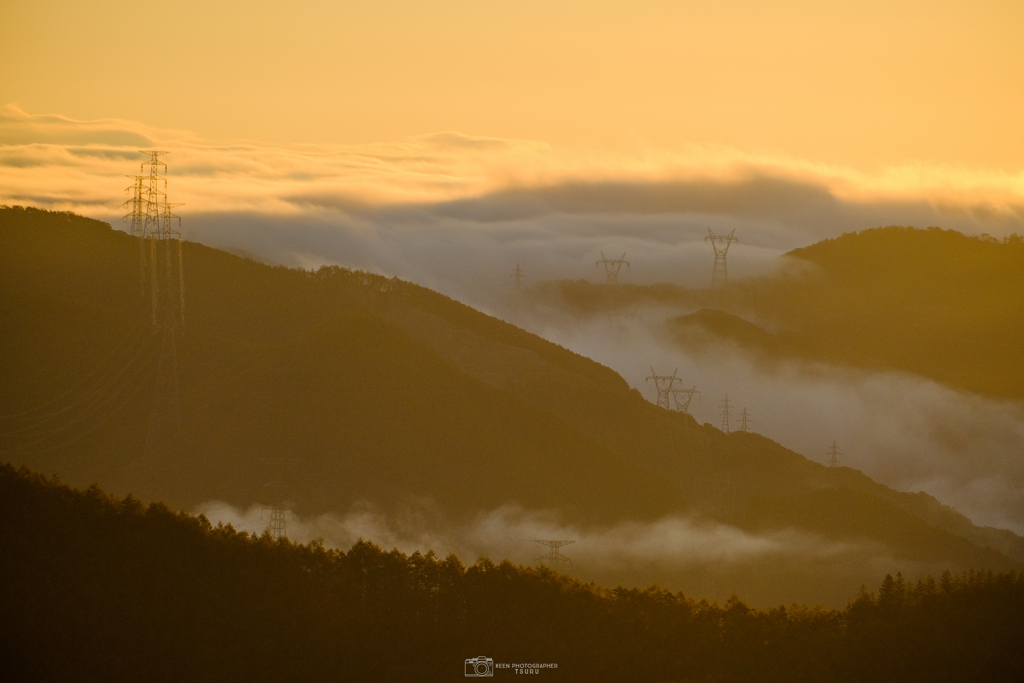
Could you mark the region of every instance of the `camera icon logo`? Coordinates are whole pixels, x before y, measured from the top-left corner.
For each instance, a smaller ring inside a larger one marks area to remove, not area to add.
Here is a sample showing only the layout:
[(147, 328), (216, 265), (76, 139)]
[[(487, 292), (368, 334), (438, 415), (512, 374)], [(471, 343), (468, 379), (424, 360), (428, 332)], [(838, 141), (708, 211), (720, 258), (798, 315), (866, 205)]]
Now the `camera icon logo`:
[(483, 656), (479, 656), (475, 658), (465, 660), (465, 677), (493, 677), (493, 659)]

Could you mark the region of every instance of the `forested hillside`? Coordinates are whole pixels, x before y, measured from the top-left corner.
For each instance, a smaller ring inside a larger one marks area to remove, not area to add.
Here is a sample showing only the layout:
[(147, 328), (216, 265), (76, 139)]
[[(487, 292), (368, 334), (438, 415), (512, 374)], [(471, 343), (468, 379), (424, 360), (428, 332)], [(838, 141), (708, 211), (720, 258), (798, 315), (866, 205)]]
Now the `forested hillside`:
[[(441, 520), (467, 519), (508, 504), (549, 512), (580, 529), (680, 515), (763, 534), (794, 530), (848, 549), (810, 562), (794, 557), (730, 568), (729, 585), (760, 602), (795, 599), (838, 603), (863, 583), (874, 584), (889, 568), (918, 572), (979, 568), (1006, 570), (1024, 559), (1023, 540), (1009, 532), (980, 528), (927, 495), (892, 491), (851, 468), (841, 468), (838, 482), (825, 468), (757, 434), (727, 434), (651, 404), (610, 369), (424, 288), (393, 279), (330, 266), (314, 272), (270, 266), (189, 242), (184, 243), (185, 321), (172, 354), (151, 328), (149, 304), (139, 279), (139, 241), (100, 222), (69, 214), (0, 207), (0, 456), (83, 486), (98, 482), (121, 496), (129, 492), (187, 509), (213, 499), (244, 507), (268, 502), (267, 481), (284, 480), (288, 505), (299, 515), (341, 512), (362, 501), (397, 514), (412, 500), (428, 500)], [(676, 586), (699, 586), (699, 566), (675, 575)], [(638, 581), (639, 569), (624, 567), (608, 581)]]
[[(366, 542), (343, 551), (252, 536), (133, 498), (115, 499), (96, 487), (81, 492), (29, 472), (0, 467), (0, 663), (5, 680), (285, 681), (290, 680), (463, 680), (465, 660), (485, 655), (498, 664), (558, 664), (539, 673), (547, 679), (594, 682), (691, 681), (1016, 681), (1024, 677), (1024, 584), (1019, 573), (972, 572), (913, 582), (886, 576), (876, 594), (863, 591), (840, 610), (793, 606), (750, 609), (739, 596), (721, 606), (657, 588), (610, 590), (539, 570), (481, 559), (467, 568), (458, 558), (388, 552)], [(495, 678), (514, 675), (513, 669), (495, 668)]]
[(772, 332), (752, 331), (740, 319), (705, 312), (676, 319), (670, 326), (682, 344), (701, 343), (691, 330), (700, 328), (775, 356), (783, 355), (865, 368), (911, 372), (955, 388), (1002, 398), (1024, 398), (1024, 240), (1014, 235), (1003, 242), (967, 236), (951, 230), (886, 227), (851, 233), (792, 251), (786, 256), (805, 266), (786, 270), (783, 275), (735, 284), (724, 299), (724, 310), (757, 318)]

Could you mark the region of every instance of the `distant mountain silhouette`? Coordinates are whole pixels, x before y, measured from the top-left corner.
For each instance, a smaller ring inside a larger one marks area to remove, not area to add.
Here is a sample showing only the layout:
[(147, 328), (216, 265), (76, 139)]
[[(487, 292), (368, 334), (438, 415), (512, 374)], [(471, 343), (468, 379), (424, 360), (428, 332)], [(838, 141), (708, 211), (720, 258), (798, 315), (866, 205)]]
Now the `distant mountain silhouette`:
[[(415, 284), (331, 266), (314, 272), (270, 266), (193, 243), (184, 243), (185, 325), (175, 344), (176, 390), (170, 381), (168, 348), (150, 329), (150, 308), (140, 286), (138, 240), (103, 223), (69, 214), (14, 207), (0, 212), (0, 458), (84, 485), (97, 481), (116, 494), (130, 493), (186, 509), (216, 498), (242, 507), (268, 500), (269, 467), (286, 469), (287, 497), (298, 514), (345, 511), (356, 501), (368, 501), (384, 510), (400, 510), (411, 499), (430, 499), (451, 519), (465, 519), (510, 502), (532, 510), (557, 510), (565, 521), (585, 527), (683, 514), (718, 520), (758, 533), (792, 528), (864, 549), (854, 560), (780, 561), (736, 570), (729, 580), (753, 600), (844, 601), (862, 582), (873, 586), (885, 572), (873, 557), (927, 571), (1010, 567), (1024, 559), (1024, 540), (1006, 531), (982, 528), (927, 495), (896, 492), (849, 468), (841, 468), (838, 483), (828, 469), (756, 434), (722, 432), (651, 404), (606, 367)], [(607, 581), (642, 580), (625, 570)]]

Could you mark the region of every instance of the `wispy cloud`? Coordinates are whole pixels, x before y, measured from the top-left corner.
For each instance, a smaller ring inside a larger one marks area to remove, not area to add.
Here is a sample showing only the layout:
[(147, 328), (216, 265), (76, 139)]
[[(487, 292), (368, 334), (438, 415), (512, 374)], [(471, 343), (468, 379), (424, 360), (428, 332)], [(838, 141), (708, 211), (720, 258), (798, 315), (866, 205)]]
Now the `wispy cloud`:
[(466, 136), (456, 132), (443, 132), (399, 141), (359, 145), (279, 145), (251, 141), (213, 142), (182, 131), (157, 130), (142, 123), (122, 120), (78, 121), (55, 115), (33, 115), (9, 104), (0, 109), (0, 202), (30, 197), (58, 208), (117, 207), (124, 174), (135, 172), (136, 150), (156, 147), (174, 152), (168, 159), (174, 197), (200, 213), (244, 211), (286, 216), (317, 211), (359, 212), (384, 206), (413, 205), (417, 213), (483, 223), (540, 218), (555, 214), (684, 215), (755, 217), (821, 233), (874, 223), (884, 216), (891, 222), (939, 222), (1007, 229), (1024, 221), (1024, 175), (995, 170), (909, 165), (881, 169), (871, 173), (777, 155), (754, 155), (727, 148), (703, 146), (663, 149), (638, 144), (631, 152), (608, 153), (584, 149), (556, 148), (542, 142)]
[[(306, 542), (319, 538), (329, 547), (346, 549), (361, 538), (388, 550), (397, 549), (407, 554), (432, 551), (441, 556), (453, 554), (469, 565), (481, 557), (535, 566), (549, 549), (535, 541), (542, 539), (573, 540), (560, 551), (571, 560), (570, 576), (605, 586), (646, 586), (654, 584), (700, 597), (724, 600), (734, 591), (753, 604), (769, 605), (797, 601), (843, 606), (862, 584), (875, 585), (888, 572), (902, 571), (906, 577), (941, 572), (947, 565), (934, 565), (901, 557), (898, 551), (864, 539), (836, 540), (793, 529), (780, 529), (764, 533), (752, 533), (730, 525), (684, 516), (669, 516), (649, 522), (624, 521), (613, 525), (587, 527), (561, 522), (556, 511), (528, 510), (510, 505), (482, 512), (474, 518), (460, 521), (440, 519), (428, 500), (420, 507), (386, 513), (362, 502), (338, 513), (305, 516), (287, 512), (286, 532), (291, 541)], [(236, 529), (260, 534), (268, 527), (268, 515), (258, 504), (244, 509), (219, 501), (208, 501), (192, 512), (205, 515), (214, 523), (232, 524)]]
[[(304, 543), (319, 537), (332, 547), (347, 548), (360, 539), (370, 540), (387, 549), (396, 548), (407, 553), (433, 551), (442, 555), (452, 553), (470, 561), (485, 556), (495, 560), (510, 559), (527, 565), (548, 551), (536, 539), (573, 539), (574, 545), (565, 549), (579, 563), (607, 569), (621, 569), (637, 563), (656, 563), (675, 568), (715, 563), (742, 563), (781, 557), (832, 559), (863, 551), (863, 544), (827, 540), (812, 534), (786, 529), (764, 534), (754, 534), (726, 524), (675, 516), (647, 523), (625, 521), (610, 527), (584, 528), (559, 522), (555, 512), (526, 510), (512, 505), (488, 511), (465, 523), (430, 524), (416, 516), (388, 515), (361, 503), (348, 512), (305, 517), (287, 512), (287, 533), (291, 539)], [(200, 505), (194, 512), (206, 515), (212, 522), (230, 524), (239, 530), (260, 534), (268, 527), (268, 513), (258, 504), (244, 510), (216, 500)]]
[(517, 324), (611, 367), (654, 402), (654, 388), (643, 381), (652, 366), (665, 373), (677, 368), (686, 385), (696, 385), (701, 393), (689, 406), (697, 421), (721, 426), (720, 404), (727, 393), (737, 412), (745, 408), (753, 417), (752, 429), (817, 462), (826, 462), (825, 451), (836, 438), (844, 455), (840, 462), (900, 491), (925, 491), (978, 523), (1024, 533), (1024, 416), (1024, 402), (997, 400), (957, 391), (921, 377), (899, 372), (875, 372), (795, 361), (767, 362), (728, 343), (716, 343), (702, 350), (685, 350), (666, 339), (660, 323), (674, 311), (640, 308), (637, 319), (626, 325), (600, 317), (576, 321), (562, 312), (520, 311)]

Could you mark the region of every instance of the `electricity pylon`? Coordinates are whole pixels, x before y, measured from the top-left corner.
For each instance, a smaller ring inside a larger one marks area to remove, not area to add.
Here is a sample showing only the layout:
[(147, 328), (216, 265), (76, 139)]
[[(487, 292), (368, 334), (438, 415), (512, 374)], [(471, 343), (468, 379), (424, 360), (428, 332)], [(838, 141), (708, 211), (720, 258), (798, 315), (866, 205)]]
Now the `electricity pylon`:
[(536, 540), (537, 543), (547, 546), (549, 549), (548, 553), (537, 559), (541, 565), (562, 573), (567, 573), (572, 567), (572, 563), (570, 559), (559, 552), (559, 548), (575, 542), (571, 540)]
[(139, 153), (149, 155), (149, 160), (140, 164), (144, 174), (144, 191), (145, 215), (142, 236), (147, 237), (160, 232), (161, 212), (162, 207), (166, 200), (166, 189), (167, 181), (165, 176), (161, 174), (161, 170), (166, 171), (167, 165), (158, 158), (170, 152), (156, 150), (144, 151), (140, 150)]
[(147, 455), (156, 443), (177, 433), (181, 425), (181, 418), (176, 347), (178, 337), (183, 330), (185, 296), (181, 238), (180, 231), (174, 229), (173, 222), (181, 219), (170, 210), (182, 204), (167, 202), (166, 164), (160, 159), (167, 151), (139, 151), (150, 158), (141, 164), (142, 174), (133, 177), (132, 218), (131, 232), (139, 239), (143, 290), (148, 283), (150, 292), (150, 313), (153, 336), (159, 340), (159, 353), (156, 371), (156, 379), (145, 446)]
[(601, 259), (596, 261), (595, 265), (604, 265), (606, 273), (606, 284), (616, 284), (618, 275), (624, 263), (629, 268), (629, 262), (625, 260), (625, 251), (620, 259), (608, 259), (601, 250)]
[(708, 234), (703, 240), (712, 244), (715, 255), (715, 259), (711, 283), (711, 290), (722, 288), (727, 284), (728, 278), (727, 262), (726, 258), (729, 248), (733, 242), (738, 242), (738, 238), (734, 236), (735, 228), (727, 236), (716, 236), (709, 227)]
[(269, 523), (267, 529), (274, 539), (279, 540), (287, 536), (286, 523), (286, 518), (288, 510), (285, 500), (287, 485), (291, 473), (290, 468), (294, 463), (294, 459), (288, 458), (265, 458), (261, 460), (266, 476), (270, 479), (262, 486), (270, 498), (270, 506), (262, 508), (262, 512), (269, 512)]
[(752, 423), (753, 421), (750, 417), (745, 407), (744, 406), (740, 419), (741, 423), (740, 424), (739, 430), (743, 432), (750, 432), (749, 423)]
[(146, 181), (149, 176), (141, 175), (127, 175), (126, 177), (133, 179), (133, 185), (125, 189), (125, 193), (132, 192), (131, 199), (124, 202), (124, 206), (129, 207), (131, 211), (123, 217), (124, 221), (130, 221), (129, 234), (138, 238), (140, 262), (140, 289), (143, 297), (145, 296), (146, 276), (146, 258), (144, 237), (145, 233), (145, 219), (146, 215), (145, 198), (147, 191)]
[(513, 280), (513, 289), (518, 292), (522, 289), (523, 277), (523, 271), (518, 262), (511, 276)]
[(829, 459), (828, 464), (832, 476), (834, 488), (838, 488), (839, 462), (839, 457), (843, 455), (838, 448), (836, 440), (833, 440), (833, 443), (831, 447), (826, 453)]
[(130, 221), (129, 235), (141, 237), (144, 235), (145, 214), (144, 196), (148, 193), (147, 175), (125, 175), (133, 180), (133, 184), (125, 189), (125, 194), (132, 193), (131, 199), (125, 201), (123, 206), (130, 207), (130, 212), (123, 217), (124, 221)]
[(730, 431), (730, 418), (732, 405), (726, 393), (724, 400), (719, 406), (722, 417), (722, 431), (728, 434)]
[(694, 396), (700, 393), (695, 386), (688, 388), (675, 388), (671, 390), (675, 406), (676, 411), (681, 412), (688, 413), (689, 406)]
[(653, 380), (655, 384), (657, 392), (657, 405), (671, 411), (670, 398), (673, 391), (675, 383), (682, 380), (676, 376), (678, 369), (677, 367), (671, 375), (658, 375), (652, 367), (650, 376), (645, 378), (645, 382)]
[[(140, 211), (143, 215), (140, 237), (149, 241), (149, 258), (152, 326), (155, 333), (159, 328), (174, 327), (184, 324), (184, 283), (180, 232), (173, 229), (173, 221), (177, 220), (180, 227), (180, 218), (170, 210), (183, 204), (168, 202), (166, 192), (167, 180), (160, 170), (166, 170), (166, 164), (159, 159), (167, 151), (139, 151), (150, 156), (149, 160), (141, 164), (144, 172), (148, 166), (148, 173), (137, 180), (141, 191)], [(160, 277), (159, 250), (164, 252), (163, 278)], [(161, 287), (161, 278), (165, 284)]]

